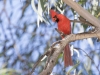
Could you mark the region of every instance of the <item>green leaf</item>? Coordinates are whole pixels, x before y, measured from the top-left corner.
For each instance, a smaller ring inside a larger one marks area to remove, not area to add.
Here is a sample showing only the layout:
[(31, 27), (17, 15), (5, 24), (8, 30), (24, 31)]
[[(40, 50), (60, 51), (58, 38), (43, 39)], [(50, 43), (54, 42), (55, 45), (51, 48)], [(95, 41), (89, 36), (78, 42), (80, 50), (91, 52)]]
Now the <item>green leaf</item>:
[(84, 28), (85, 31), (88, 27), (88, 25), (86, 24), (82, 24)]
[(83, 6), (87, 1), (88, 0), (80, 0), (77, 2)]
[(46, 20), (46, 22), (47, 20), (49, 24), (52, 25), (48, 18), (47, 17), (45, 13), (44, 12), (44, 17)]
[(63, 53), (61, 53), (58, 57), (58, 59), (63, 57)]
[(89, 25), (85, 24), (86, 20), (87, 19), (85, 19), (81, 16), (80, 15), (79, 20), (83, 22), (81, 25), (83, 25), (85, 31), (87, 28), (89, 27), (87, 26)]
[(81, 69), (78, 73), (78, 75), (79, 75), (83, 72), (82, 71)]
[(57, 65), (58, 59), (59, 59), (63, 57), (63, 53), (61, 53), (58, 57), (56, 63)]
[(78, 60), (77, 64), (76, 64), (70, 69), (69, 70), (67, 73), (67, 75), (70, 74), (71, 71), (75, 69), (77, 69), (75, 68), (79, 65), (79, 61)]
[(100, 13), (98, 13), (97, 18), (100, 17)]
[(17, 69), (17, 71), (13, 69), (9, 69), (5, 68), (6, 69), (0, 69), (0, 75), (12, 75), (9, 73), (20, 73), (21, 75), (21, 71), (18, 71)]
[(40, 0), (41, 6), (43, 11), (45, 11), (46, 8), (45, 5), (47, 1), (48, 0)]

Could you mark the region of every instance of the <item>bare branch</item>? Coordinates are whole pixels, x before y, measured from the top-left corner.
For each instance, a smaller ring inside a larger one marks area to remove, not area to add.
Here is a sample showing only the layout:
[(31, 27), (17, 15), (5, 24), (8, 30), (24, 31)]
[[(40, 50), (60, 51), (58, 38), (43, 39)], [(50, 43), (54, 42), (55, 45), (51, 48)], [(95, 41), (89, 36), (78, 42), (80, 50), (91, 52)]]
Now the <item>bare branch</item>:
[(98, 66), (97, 67), (94, 61), (88, 54), (88, 53), (85, 52), (85, 50), (78, 48), (79, 49), (83, 51), (86, 55), (94, 64), (94, 65), (98, 71), (99, 73), (99, 75), (100, 75), (100, 72)]
[[(40, 57), (38, 61), (34, 64), (32, 69), (31, 74), (33, 73), (35, 69), (41, 61), (45, 55), (46, 57), (47, 55), (48, 59), (49, 59), (52, 54), (54, 53), (55, 49), (54, 47), (55, 45), (60, 43), (60, 41), (55, 41), (57, 42), (54, 42), (50, 48)], [(49, 60), (48, 61), (47, 59), (47, 64), (46, 64), (44, 69), (46, 69), (46, 68), (48, 64)]]
[(77, 11), (77, 13), (83, 17), (85, 19), (96, 27), (99, 27), (100, 29), (100, 21), (89, 13), (88, 11), (84, 9), (77, 3), (72, 0), (63, 0), (64, 4), (65, 3), (71, 7), (76, 11)]
[(88, 25), (93, 26), (90, 22), (86, 21), (82, 21), (80, 20), (81, 21), (74, 19), (76, 20), (69, 20), (72, 22), (83, 23)]

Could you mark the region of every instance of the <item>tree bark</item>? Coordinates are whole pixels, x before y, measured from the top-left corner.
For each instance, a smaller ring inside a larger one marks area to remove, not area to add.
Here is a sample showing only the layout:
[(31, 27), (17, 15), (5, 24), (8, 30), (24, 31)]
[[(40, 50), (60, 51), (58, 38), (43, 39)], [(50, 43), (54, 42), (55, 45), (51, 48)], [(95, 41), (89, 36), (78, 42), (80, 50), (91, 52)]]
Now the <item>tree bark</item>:
[(78, 3), (73, 1), (74, 0), (62, 0), (62, 1), (71, 7), (76, 11), (77, 11), (77, 13), (88, 21), (96, 27), (100, 27), (100, 20), (99, 20), (92, 15), (86, 10), (81, 7)]

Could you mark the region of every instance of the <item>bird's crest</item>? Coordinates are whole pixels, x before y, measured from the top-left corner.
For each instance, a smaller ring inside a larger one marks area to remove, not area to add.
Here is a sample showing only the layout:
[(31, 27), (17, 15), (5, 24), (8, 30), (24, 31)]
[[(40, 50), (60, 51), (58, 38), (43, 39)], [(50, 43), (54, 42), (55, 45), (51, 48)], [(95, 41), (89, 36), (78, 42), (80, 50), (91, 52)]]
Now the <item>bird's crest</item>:
[(58, 13), (51, 9), (50, 10), (50, 14), (53, 21), (56, 21), (53, 19)]

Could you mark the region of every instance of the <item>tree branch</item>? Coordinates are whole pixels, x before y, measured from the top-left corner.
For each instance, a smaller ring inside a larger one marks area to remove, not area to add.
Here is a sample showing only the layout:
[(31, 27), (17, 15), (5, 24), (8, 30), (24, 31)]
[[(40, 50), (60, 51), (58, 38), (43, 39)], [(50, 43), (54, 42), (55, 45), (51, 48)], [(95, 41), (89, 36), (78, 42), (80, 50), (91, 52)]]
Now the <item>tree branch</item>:
[(76, 20), (69, 20), (72, 22), (83, 23), (88, 25), (93, 26), (90, 22), (86, 21), (82, 21), (80, 20), (81, 21), (74, 19)]
[(62, 1), (71, 7), (76, 11), (77, 11), (77, 13), (83, 17), (85, 19), (96, 27), (99, 27), (100, 29), (100, 20), (99, 20), (92, 15), (86, 10), (84, 9), (77, 3), (72, 0), (62, 0)]
[(56, 49), (54, 51), (56, 52), (53, 53), (49, 62), (46, 69), (42, 71), (39, 75), (49, 75), (51, 73), (54, 66), (59, 55), (62, 51), (66, 45), (67, 44), (70, 42), (77, 40), (79, 40), (93, 37), (98, 37), (99, 34), (100, 36), (100, 33), (95, 32), (97, 33), (93, 33), (89, 32), (91, 33), (88, 32), (86, 33), (72, 34), (66, 36), (64, 39), (60, 40), (59, 46), (57, 46), (53, 49)]

